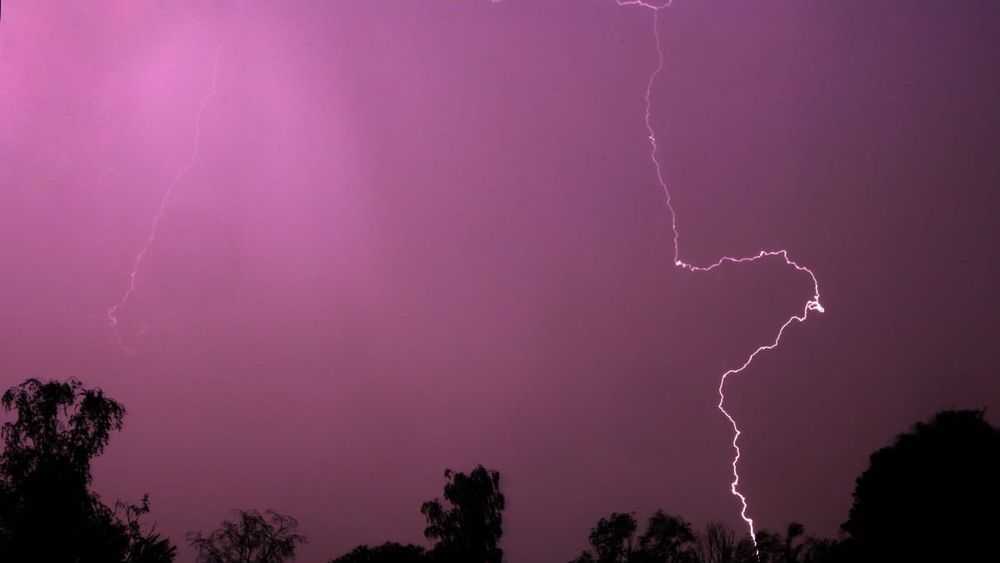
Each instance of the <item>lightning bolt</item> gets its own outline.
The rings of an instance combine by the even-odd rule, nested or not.
[[[821,303],[817,278],[812,270],[792,260],[786,249],[761,251],[755,255],[744,257],[724,256],[716,262],[705,266],[695,265],[681,258],[676,213],[671,201],[671,193],[664,178],[661,164],[657,156],[658,150],[656,134],[651,122],[651,105],[652,90],[656,80],[663,69],[664,61],[659,30],[659,10],[670,6],[671,0],[659,6],[646,0],[616,0],[617,6],[636,6],[651,10],[653,15],[653,28],[658,64],[650,75],[645,92],[645,110],[644,121],[650,145],[650,158],[654,167],[658,183],[664,193],[671,218],[675,267],[692,272],[709,272],[726,264],[745,264],[772,257],[782,258],[786,266],[808,275],[812,283],[813,295],[804,305],[801,313],[791,316],[781,325],[772,341],[756,348],[739,367],[725,371],[720,377],[718,389],[719,400],[717,408],[732,426],[733,432],[732,446],[734,451],[734,457],[732,462],[733,480],[730,485],[731,493],[738,498],[742,506],[740,516],[745,521],[756,551],[757,541],[753,519],[748,514],[748,499],[739,489],[740,477],[738,468],[741,452],[738,442],[742,433],[735,419],[725,408],[725,383],[729,377],[739,374],[749,367],[758,355],[778,347],[787,328],[794,323],[804,323],[812,311],[820,313],[826,311]]]
[[[161,196],[158,208],[153,218],[149,233],[143,245],[135,256],[129,275],[127,287],[119,301],[108,309],[106,313],[107,322],[114,332],[117,341],[122,350],[129,354],[134,351],[125,343],[120,330],[119,313],[126,305],[136,290],[138,273],[147,254],[156,240],[158,229],[170,201],[180,181],[195,165],[198,159],[202,132],[202,120],[208,105],[217,93],[218,78],[220,63],[223,51],[232,35],[235,22],[242,13],[244,5],[241,1],[237,14],[233,18],[225,35],[216,48],[212,61],[210,88],[200,101],[194,120],[193,140],[188,159],[175,173]]]
[[[658,150],[656,133],[652,125],[652,89],[663,68],[664,61],[659,30],[659,11],[670,6],[672,0],[657,5],[646,0],[616,0],[617,6],[635,6],[651,10],[653,14],[653,28],[657,57],[657,65],[650,75],[644,95],[645,107],[644,121],[650,145],[650,159],[654,168],[658,184],[664,193],[671,220],[675,267],[692,272],[709,272],[728,264],[745,264],[772,257],[782,258],[785,265],[809,276],[813,287],[813,295],[803,306],[801,313],[790,316],[779,328],[774,339],[753,351],[742,364],[721,374],[718,389],[719,400],[717,407],[733,428],[732,446],[735,454],[732,462],[733,480],[730,485],[731,492],[741,503],[740,515],[747,525],[755,550],[757,545],[754,521],[748,514],[749,508],[747,498],[739,489],[740,478],[738,468],[741,452],[738,442],[742,432],[733,416],[725,408],[725,384],[728,378],[746,370],[760,353],[777,348],[787,328],[793,324],[805,322],[813,311],[820,313],[825,311],[820,301],[818,281],[813,271],[793,260],[787,250],[763,250],[755,255],[743,257],[724,256],[714,263],[700,266],[681,259],[676,211],[672,204],[671,194],[663,175],[663,168],[657,156]],[[195,118],[192,147],[188,159],[175,173],[162,196],[145,243],[136,255],[129,275],[127,288],[119,302],[107,310],[107,321],[114,331],[119,344],[127,353],[132,351],[124,343],[119,328],[119,313],[135,292],[138,273],[146,255],[155,241],[160,221],[179,182],[194,166],[198,160],[203,116],[210,102],[217,93],[218,74],[222,53],[233,32],[231,27],[215,51],[212,66],[211,87],[201,100]],[[244,6],[240,3],[240,14]]]

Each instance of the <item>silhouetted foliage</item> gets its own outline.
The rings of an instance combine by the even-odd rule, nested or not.
[[[637,556],[634,560],[639,563],[684,563],[694,561],[695,553],[695,537],[690,524],[681,517],[668,514],[659,509],[649,520],[646,531],[639,539],[639,547]]]
[[[577,557],[572,563],[628,563],[662,561],[680,561],[696,563],[822,563],[904,561],[995,561],[1000,548],[995,543],[995,531],[1000,529],[1000,517],[994,507],[1000,504],[1000,432],[985,421],[981,411],[944,411],[928,423],[917,424],[911,433],[900,435],[895,444],[872,454],[870,467],[858,479],[849,520],[842,527],[848,535],[843,541],[808,537],[802,524],[790,523],[784,535],[763,529],[756,533],[756,547],[749,536],[742,537],[722,522],[709,522],[702,532],[693,537],[687,522],[658,511],[651,519],[647,532],[636,542],[636,521],[630,514],[616,513],[600,519],[589,535],[591,549]]]
[[[879,450],[871,456],[869,468],[857,479],[853,502],[848,521],[841,527],[848,535],[848,555],[852,561],[995,561],[999,556],[996,535],[1000,529],[1000,482],[1000,432],[985,420],[982,411],[940,411],[930,423],[917,423],[910,433],[900,435],[893,445]]]
[[[706,524],[704,532],[698,534],[696,551],[698,555],[698,560],[703,563],[732,563],[743,560],[747,549],[743,542],[738,541],[735,531],[724,523],[716,521],[711,521]],[[753,556],[753,548],[750,544],[750,555]]]
[[[738,538],[735,531],[722,522],[710,521],[706,526],[704,532],[698,535],[695,561],[702,563],[832,563],[835,541],[815,538],[805,536],[805,528],[800,523],[792,522],[787,526],[785,535],[767,530],[756,531],[756,547],[748,534]]]
[[[488,470],[479,465],[468,475],[447,470],[444,475],[447,481],[444,490],[444,503],[439,499],[425,502],[420,509],[427,521],[424,536],[435,543],[430,555],[437,561],[449,563],[500,563],[503,559],[503,551],[498,545],[503,533],[502,526],[502,513],[505,507],[505,497],[500,491],[499,472]]]
[[[424,563],[428,561],[428,557],[424,548],[413,545],[404,545],[393,542],[387,542],[378,546],[370,547],[365,545],[359,546],[350,552],[330,562],[331,563]]]
[[[607,517],[602,517],[591,531],[588,539],[591,545],[591,551],[582,553],[575,561],[579,562],[618,563],[628,561],[633,552],[634,538],[637,527],[636,521],[631,514],[623,513],[613,513]]]
[[[123,523],[127,542],[126,556],[123,560],[128,563],[173,561],[176,553],[176,547],[167,539],[155,533],[155,527],[147,532],[143,531],[140,521],[141,517],[150,512],[148,494],[143,496],[141,504],[135,505],[118,500],[114,511],[116,520]]]
[[[695,536],[689,523],[679,517],[658,510],[649,520],[646,531],[636,540],[637,523],[631,514],[615,513],[600,519],[589,535],[591,549],[580,554],[572,563],[683,563],[695,561]]]
[[[784,548],[785,560],[796,560],[804,547],[804,543],[796,545],[796,540],[803,537],[805,532],[805,528],[801,523],[795,522],[791,522],[786,529]]]
[[[651,518],[647,532],[636,542],[636,521],[630,514],[616,513],[600,519],[589,535],[591,547],[571,563],[643,563],[657,561],[709,563],[821,563],[904,561],[996,561],[1000,552],[995,535],[1000,525],[1000,441],[1000,430],[986,422],[983,410],[951,410],[939,412],[929,423],[917,423],[910,432],[898,436],[894,444],[872,453],[870,465],[857,480],[849,519],[841,526],[845,535],[839,539],[826,539],[806,536],[803,525],[792,522],[784,535],[761,529],[756,535],[756,547],[749,536],[741,538],[724,523],[710,521],[692,542],[690,527],[684,520],[658,512]]]
[[[798,560],[802,563],[835,563],[849,561],[843,554],[843,544],[840,540],[821,538],[807,537],[802,544],[801,549],[798,554]]]
[[[797,523],[789,524],[786,536],[764,530],[757,532],[757,549],[749,535],[739,538],[733,529],[721,522],[710,521],[701,533],[695,534],[690,524],[683,519],[658,510],[649,520],[646,531],[636,539],[637,524],[632,514],[616,513],[600,519],[589,535],[591,549],[581,554],[570,563],[832,563],[836,542],[804,537],[804,527]]]
[[[807,552],[806,548],[809,540],[804,537],[804,527],[795,521],[787,526],[785,536],[766,530],[761,530],[756,533],[757,544],[755,556],[751,539],[745,538],[738,544],[734,555],[736,561],[755,561],[761,563],[799,563]]]
[[[78,380],[40,382],[34,378],[4,392],[2,399],[3,410],[16,412],[16,419],[3,424],[2,435],[4,449],[0,459],[0,554],[9,561],[84,562],[153,562],[172,561],[175,549],[169,541],[152,532],[143,533],[138,519],[149,511],[148,496],[137,506],[119,502],[115,511],[104,505],[97,494],[90,491],[92,459],[102,453],[113,431],[121,430],[125,412],[122,405],[104,395],[100,389],[85,389]]]
[[[226,520],[215,530],[206,536],[198,532],[188,533],[188,540],[196,551],[196,562],[201,563],[280,563],[292,560],[298,547],[306,542],[306,538],[297,532],[298,524],[296,519],[268,509],[264,515],[255,510],[235,510],[235,520]]]
[[[756,533],[756,559],[762,563],[784,563],[787,561],[794,561],[794,559],[786,560],[785,544],[782,538],[777,534],[764,529]],[[744,560],[751,561],[752,559],[746,559],[747,553],[752,558],[754,549],[751,539],[750,544],[738,546],[737,551],[738,551],[737,560]]]
[[[988,424],[982,411],[945,411],[898,437],[894,444],[872,454],[869,468],[857,479],[853,503],[840,540],[807,537],[803,525],[792,522],[783,534],[762,529],[756,533],[756,543],[721,522],[709,522],[699,534],[683,518],[658,510],[649,519],[641,536],[634,515],[616,512],[599,520],[588,536],[590,547],[570,563],[829,563],[891,561],[995,561],[999,550],[994,535],[1000,528],[1000,430]],[[126,409],[98,389],[87,389],[77,380],[42,382],[32,378],[4,393],[0,402],[5,412],[17,415],[0,429],[0,557],[1,561],[60,563],[165,563],[173,560],[177,551],[171,542],[140,522],[150,512],[148,494],[137,504],[118,501],[112,510],[91,490],[91,461],[105,450],[113,432],[121,430]],[[443,498],[424,502],[420,509],[427,523],[424,533],[433,548],[389,542],[374,546],[360,546],[329,563],[502,563],[504,496],[500,489],[500,473],[478,466],[468,474],[446,470]],[[273,511],[239,510],[210,534],[188,533],[198,563],[279,563],[292,560],[305,540],[295,519]]]

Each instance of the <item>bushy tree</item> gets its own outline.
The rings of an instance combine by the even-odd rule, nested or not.
[[[689,563],[695,560],[695,537],[690,524],[681,517],[668,514],[661,510],[657,510],[649,519],[646,531],[639,539],[638,555],[635,559],[638,563]]]
[[[756,532],[756,542],[748,535],[739,538],[734,530],[725,524],[717,521],[710,521],[706,526],[704,532],[698,535],[697,561],[707,563],[817,563],[824,560],[829,551],[828,547],[832,543],[804,537],[805,527],[794,521],[788,525],[784,537],[781,533],[763,529]]]
[[[599,563],[623,563],[628,561],[633,552],[637,525],[634,517],[627,513],[613,513],[609,516],[600,518],[588,537],[593,553],[588,553],[583,556]]]
[[[632,514],[624,513],[613,513],[607,517],[600,518],[588,537],[591,549],[582,553],[571,563],[687,563],[695,561],[695,536],[690,525],[683,519],[659,510],[649,518],[646,530],[640,537],[636,538],[637,524]]]
[[[223,521],[219,528],[204,536],[201,532],[188,533],[188,541],[196,551],[196,562],[201,563],[281,563],[293,560],[297,548],[307,541],[305,537],[297,532],[298,522],[293,518],[268,509],[263,515],[256,510],[234,510],[235,519]]]
[[[450,470],[445,471],[446,484],[444,490],[444,500],[436,499],[423,503],[421,510],[427,520],[424,536],[435,543],[430,555],[436,560],[449,563],[502,563],[503,552],[499,545],[502,534],[502,513],[505,507],[505,498],[500,489],[500,473],[486,469],[480,464],[468,475]]]
[[[155,532],[155,525],[148,531],[143,530],[140,520],[142,516],[150,512],[149,498],[148,494],[143,496],[141,504],[137,505],[118,500],[114,512],[114,519],[123,525],[127,547],[123,562],[128,563],[148,563],[173,561],[176,553],[176,547],[167,539]]]
[[[911,432],[900,435],[893,445],[876,451],[871,457],[869,467],[857,480],[849,519],[841,527],[848,535],[849,558],[854,561],[979,561],[996,560],[998,551],[995,539],[1000,526],[1000,432],[985,420],[983,411],[952,410],[938,413],[930,422],[916,424]]]
[[[832,539],[811,537],[807,537],[803,543],[802,548],[798,556],[799,563],[839,563],[849,561],[843,554],[844,547],[842,542],[836,539]]]
[[[91,460],[103,452],[113,432],[122,429],[125,410],[121,404],[105,396],[100,389],[87,389],[76,379],[43,383],[35,378],[5,392],[0,402],[5,411],[16,413],[15,419],[4,424],[2,430],[3,452],[0,456],[0,552],[4,560],[60,562],[151,562],[172,561],[175,549],[168,541],[152,532],[144,533],[138,520],[149,511],[148,496],[139,506],[121,503],[113,510],[103,504],[97,494],[89,490],[91,482]]]
[[[365,545],[359,546],[350,552],[330,562],[331,563],[424,563],[429,560],[423,547],[412,545],[404,545],[393,542],[387,542],[380,545],[372,547]]]
[[[699,534],[697,540],[697,552],[700,563],[734,563],[743,557],[748,548],[742,542],[738,541],[735,531],[724,523],[716,521],[711,521],[706,524],[704,532]],[[752,556],[753,554],[753,547],[751,543],[749,547]]]

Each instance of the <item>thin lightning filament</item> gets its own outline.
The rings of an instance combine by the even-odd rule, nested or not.
[[[708,272],[729,263],[736,264],[751,263],[768,257],[780,257],[787,266],[807,275],[812,283],[813,295],[804,305],[800,313],[790,317],[781,325],[772,341],[759,347],[750,354],[742,364],[721,374],[718,387],[719,400],[717,407],[733,428],[732,445],[733,449],[731,493],[740,500],[741,508],[740,516],[745,521],[756,551],[757,543],[754,522],[750,516],[747,498],[739,489],[740,479],[738,465],[741,455],[739,439],[742,433],[735,419],[725,408],[725,383],[729,377],[740,373],[749,367],[760,353],[777,348],[787,328],[794,323],[801,323],[807,320],[810,312],[823,312],[817,278],[813,271],[791,259],[786,249],[760,251],[757,255],[742,257],[724,256],[714,263],[699,266],[681,259],[675,207],[671,203],[671,194],[663,175],[663,168],[658,157],[657,135],[652,125],[652,91],[655,83],[664,66],[664,61],[659,30],[659,11],[671,4],[656,5],[644,0],[615,0],[619,6],[637,6],[651,10],[653,14],[653,28],[657,57],[657,65],[650,75],[645,92],[645,108],[644,121],[650,145],[650,156],[658,183],[665,195],[666,203],[670,213],[673,238],[674,263],[676,267],[693,272]]]

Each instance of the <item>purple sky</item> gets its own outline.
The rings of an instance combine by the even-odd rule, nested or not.
[[[322,561],[364,542],[422,541],[420,503],[441,493],[443,468],[468,470],[477,462],[502,471],[508,502],[503,546],[513,562],[567,561],[584,546],[590,525],[610,511],[676,511],[699,525],[711,517],[738,524],[738,502],[729,493],[730,429],[715,407],[719,373],[737,365],[810,297],[809,279],[772,260],[695,275],[673,267],[670,218],[648,157],[642,94],[656,61],[651,11],[603,0],[248,2],[240,14],[235,2],[65,2],[7,0],[0,26],[0,378],[3,388],[29,377],[78,377],[126,404],[127,425],[95,467],[95,486],[108,500],[150,493],[159,529],[182,543],[185,531],[211,528],[236,507],[273,508],[297,517],[311,540],[300,559]],[[780,247],[817,272],[827,312],[789,330],[780,348],[728,383],[729,408],[743,429],[741,472],[754,519],[772,529],[796,518],[814,533],[833,534],[846,516],[851,489],[869,454],[915,421],[943,407],[997,407],[1000,162],[1000,6],[994,2],[677,2],[659,14],[665,65],[653,92],[653,115],[685,259],[698,263]],[[122,353],[104,313],[120,300],[170,179],[189,161],[198,105],[211,88],[212,56],[230,31],[218,68],[217,94],[205,108],[196,163],[177,183],[118,326],[132,354]]]

